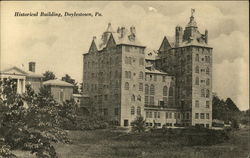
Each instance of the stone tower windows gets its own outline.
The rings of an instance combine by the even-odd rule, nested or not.
[[[199,85],[199,77],[196,77],[195,82],[196,85]]]
[[[199,73],[199,66],[196,66],[195,68],[195,72],[198,73]]]
[[[167,96],[168,94],[168,88],[169,87],[165,86],[163,88],[163,96]]]
[[[155,87],[152,83],[150,87],[150,95],[154,95],[155,93]]]
[[[125,84],[125,90],[129,90],[129,83],[127,81]]]
[[[142,71],[141,73],[140,71],[139,75],[139,79],[143,79],[143,75],[144,76]]]

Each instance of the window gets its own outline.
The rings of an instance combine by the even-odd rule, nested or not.
[[[209,74],[210,72],[210,70],[208,66],[206,69],[206,74]]]
[[[131,108],[131,115],[134,115],[135,113],[135,109],[133,105]]]
[[[177,116],[177,113],[174,113],[174,117],[176,120]]]
[[[150,96],[150,105],[154,105],[154,96]]]
[[[157,112],[157,118],[160,118],[160,112]]]
[[[210,79],[207,79],[206,81],[206,85],[210,85]]]
[[[164,106],[165,105],[167,105],[168,99],[167,97],[163,97]]]
[[[131,101],[135,101],[135,95],[132,95],[131,97]]]
[[[141,107],[137,107],[137,115],[141,115]]]
[[[207,119],[211,118],[209,117],[209,113],[206,113],[206,119]]]
[[[210,107],[209,102],[210,101],[206,101],[206,108],[209,108]]]
[[[152,118],[152,112],[149,112],[149,118]]]
[[[139,83],[139,91],[143,91],[143,83]]]
[[[201,119],[204,119],[205,117],[204,113],[201,113],[200,116]]]
[[[169,87],[165,86],[163,88],[163,96],[167,96],[168,92],[168,88]]]
[[[147,96],[145,96],[145,105],[148,105],[149,103],[149,97]]]
[[[143,79],[143,72],[140,72],[139,75],[139,79]]]
[[[203,89],[201,89],[201,97],[205,97],[205,90]]]
[[[199,85],[199,77],[196,77],[195,82],[196,85]]]
[[[166,77],[164,76],[162,76],[162,82],[165,82],[166,81]]]
[[[157,75],[154,75],[154,81],[157,81]]]
[[[169,89],[169,96],[173,96],[173,88],[172,85]]]
[[[141,58],[139,60],[139,65],[143,66],[144,64],[144,60],[145,59]]]
[[[150,95],[154,95],[155,93],[155,88],[153,84],[151,84],[150,89]]]
[[[195,71],[197,73],[199,73],[199,66],[196,66]]]
[[[195,103],[195,107],[198,108],[199,106],[199,100],[196,100]]]
[[[140,48],[139,47],[139,52],[140,54],[144,54],[144,49]]]
[[[195,119],[199,119],[199,113],[195,113]]]
[[[210,92],[207,88],[206,93],[206,97],[209,98],[210,96]]]
[[[145,94],[148,95],[149,93],[149,87],[146,83],[145,88]]]
[[[166,112],[165,115],[166,119],[168,119],[168,112]]]
[[[186,119],[189,119],[190,116],[189,113],[186,113]]]
[[[150,112],[146,111],[146,118],[149,118],[149,113]],[[146,122],[146,124],[147,124],[147,123]]]
[[[170,111],[169,116],[169,118],[172,118],[172,113]]]
[[[157,118],[157,112],[154,112],[154,118]]]
[[[196,54],[195,61],[199,62],[199,54]]]
[[[139,101],[141,101],[141,96],[139,94],[137,97],[138,102]]]
[[[125,90],[129,90],[129,83],[127,81],[125,84]]]

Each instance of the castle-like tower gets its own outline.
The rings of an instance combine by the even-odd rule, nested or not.
[[[208,32],[202,35],[199,31],[193,15],[194,9],[189,22],[185,28],[184,33],[181,26],[176,26],[175,41],[170,43],[165,36],[158,51],[150,50],[141,44],[136,36],[136,29],[132,26],[128,29],[124,27],[118,27],[117,31],[114,31],[110,23],[100,39],[93,38],[89,51],[84,56],[83,61],[84,65],[83,70],[83,86],[86,93],[88,93],[93,103],[93,107],[98,115],[103,115],[107,119],[121,126],[129,126],[131,122],[138,116],[143,116],[146,120],[148,126],[180,126],[201,125],[207,127],[211,127],[212,117],[212,98],[211,94],[212,88],[212,48],[208,46]]]

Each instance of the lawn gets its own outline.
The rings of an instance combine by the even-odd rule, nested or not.
[[[117,130],[106,129],[106,130],[77,131],[69,131],[69,136],[73,142],[70,144],[55,144],[56,150],[60,158],[246,158],[249,154],[249,129],[242,129],[238,131],[234,132],[230,134],[230,139],[224,142],[213,145],[202,146],[194,145],[191,146],[184,143],[185,142],[181,134],[176,138],[172,138],[167,134],[158,133],[152,135],[151,133],[137,134],[131,134]],[[27,153],[22,155],[18,154],[21,158],[30,157]],[[202,137],[201,135],[196,137]]]

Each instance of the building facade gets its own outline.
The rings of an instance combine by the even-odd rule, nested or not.
[[[110,23],[100,39],[93,38],[89,51],[83,55],[83,87],[93,101],[93,105],[98,114],[102,115],[111,121],[115,121],[119,126],[129,126],[131,122],[138,116],[143,116],[146,120],[148,126],[157,126],[161,127],[164,125],[172,127],[199,125],[211,128],[212,118],[212,48],[208,46],[208,31],[206,30],[204,34],[200,34],[192,12],[189,22],[183,31],[182,27],[177,26],[175,30],[176,31],[175,42],[170,42],[165,36],[158,51],[148,49],[140,43],[136,36],[136,30],[133,26],[128,29],[124,27],[118,27],[117,31],[114,31]]]
[[[16,92],[20,94],[24,93],[26,88],[25,86],[28,85],[30,85],[37,94],[42,86],[43,79],[43,75],[41,74],[37,74],[35,71],[35,62],[29,62],[29,70],[27,71],[22,69],[15,66],[4,68],[0,71],[0,79],[5,80],[5,79],[12,78],[16,84]]]

